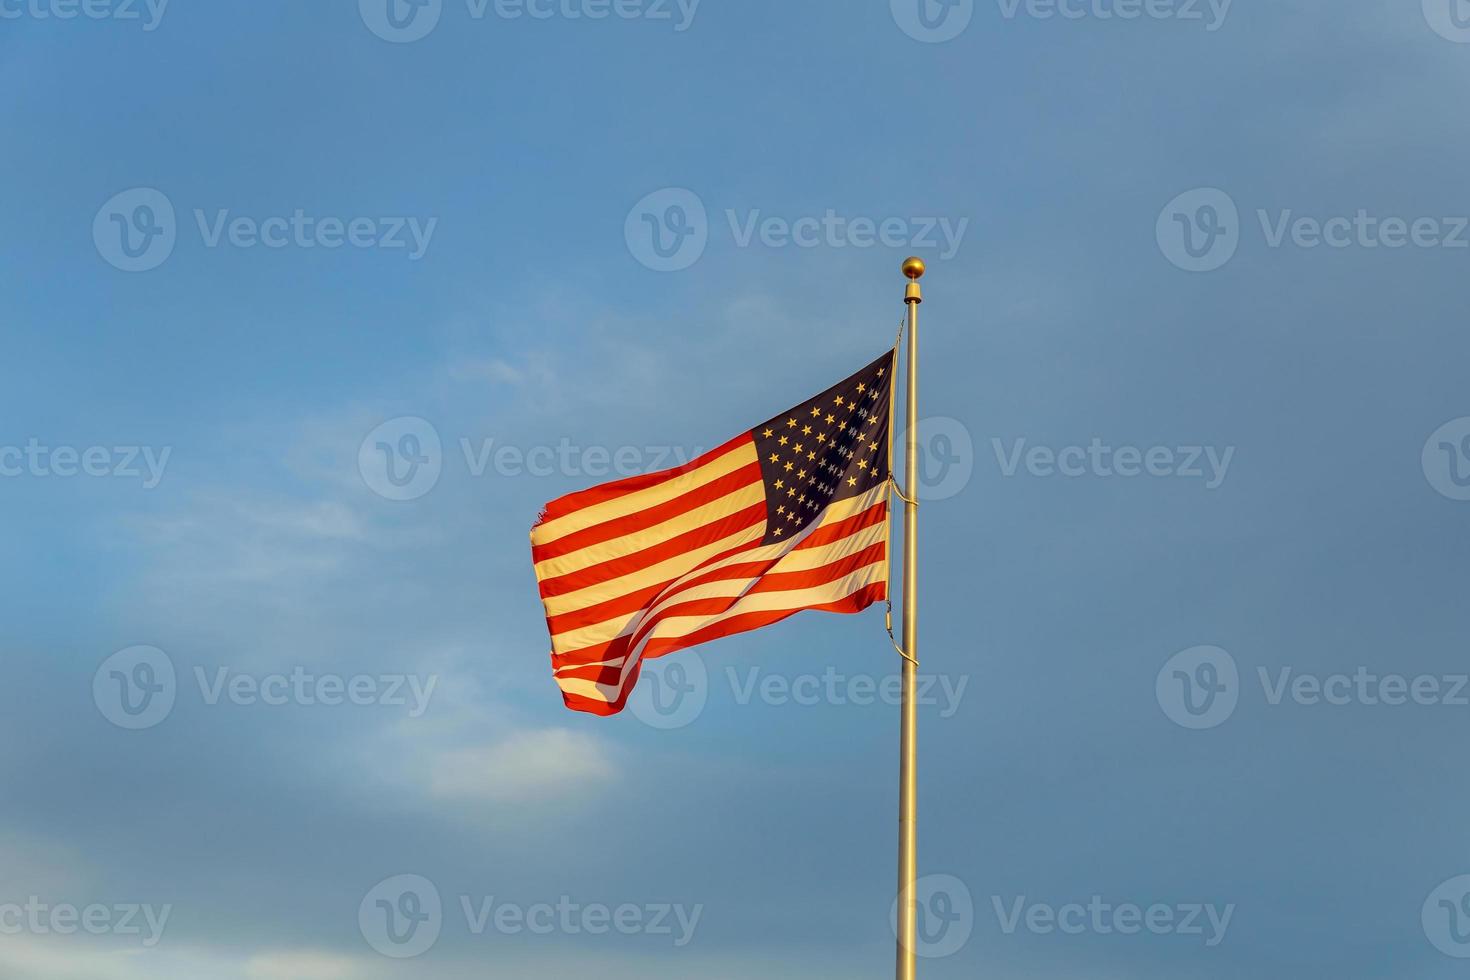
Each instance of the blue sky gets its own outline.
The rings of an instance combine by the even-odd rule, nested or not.
[[[1470,16],[1464,0],[967,2],[429,2],[224,5],[0,0],[0,177],[0,623],[8,681],[0,697],[0,975],[18,980],[374,980],[524,976],[816,978],[890,975],[898,711],[876,692],[897,667],[879,609],[848,618],[810,614],[679,657],[699,702],[673,720],[648,707],[607,720],[565,712],[551,678],[526,536],[542,502],[620,471],[672,465],[829,386],[886,349],[902,315],[901,258],[925,256],[921,657],[935,700],[922,714],[921,854],[927,933],[921,975],[938,978],[1459,977],[1470,949],[1464,608],[1470,463],[1463,100],[1470,67]],[[442,906],[414,951],[381,928],[433,895]],[[61,908],[95,915],[98,936],[68,926]],[[549,931],[515,926],[562,904]],[[594,931],[622,906],[628,928]]]

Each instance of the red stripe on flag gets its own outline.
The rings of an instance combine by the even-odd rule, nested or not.
[[[593,545],[650,528],[749,486],[761,483],[760,465],[757,461],[664,503],[575,532],[543,545],[533,546],[533,563],[567,555]]]
[[[635,553],[619,556],[574,572],[542,580],[539,584],[542,598],[553,598],[639,571],[760,524],[766,520],[766,503],[761,501],[719,520],[667,539]]]
[[[748,431],[726,443],[679,467],[648,474],[633,476],[566,495],[547,504],[537,526],[568,515],[585,508],[660,484],[688,473],[746,444],[753,444],[754,440]]]
[[[878,542],[858,553],[812,569],[789,572],[773,572],[756,578],[750,587],[733,596],[718,596],[671,603],[640,624],[630,640],[635,645],[654,630],[664,619],[685,616],[700,616],[711,617],[723,614],[749,595],[813,588],[834,582],[864,567],[886,559],[886,542]]]
[[[672,584],[684,576],[674,576],[656,585],[592,605],[581,607],[573,611],[552,616],[547,619],[550,633],[553,637],[571,630],[591,625],[625,615],[630,615],[646,607]],[[692,572],[701,567],[709,566],[739,554],[763,546],[759,539],[735,546],[700,563]],[[710,575],[715,578],[724,569],[711,569]],[[751,564],[764,565],[768,563],[750,563],[739,566],[748,568]]]
[[[832,602],[793,609],[755,612],[741,615],[692,633],[651,643],[644,653],[644,660],[660,657],[702,643],[771,625],[805,609],[848,614],[860,612],[886,597],[886,583],[879,582],[867,586],[851,595]],[[618,714],[623,710],[640,674],[643,660],[631,669],[616,699],[608,702],[562,691],[565,705],[570,709],[603,716]]]
[[[661,595],[675,580],[680,582],[677,592],[718,581],[759,579],[781,560],[784,554],[758,561],[740,562],[699,572],[697,568],[683,576],[607,601],[547,618],[552,637],[580,628],[634,614],[653,605],[655,600],[668,597]],[[791,550],[797,550],[806,546],[808,540],[819,536],[819,544],[830,545],[865,528],[884,522],[887,514],[887,502],[883,501],[864,511],[830,525],[818,527]],[[553,654],[553,667],[560,668],[609,660],[615,655],[612,650],[614,640]],[[732,556],[762,546],[758,541],[744,544],[707,560],[703,565],[714,565]]]
[[[805,538],[796,545],[796,550],[821,547],[846,537],[864,528],[881,523],[887,519],[887,501],[884,500],[863,511],[832,523],[819,525]]]

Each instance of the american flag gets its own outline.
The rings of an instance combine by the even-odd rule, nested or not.
[[[642,662],[721,637],[770,625],[806,608],[854,614],[887,597],[889,438],[894,352],[889,352],[842,382],[678,468],[624,479],[562,497],[548,504],[531,533],[533,561],[551,637],[553,672],[568,708],[603,715],[621,712],[638,678]]]

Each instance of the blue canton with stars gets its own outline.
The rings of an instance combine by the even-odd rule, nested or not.
[[[828,502],[858,496],[887,481],[889,473],[888,445],[894,352],[890,351],[857,373],[809,400],[751,430],[761,462],[767,504],[767,531],[762,543],[789,541],[819,519]]]

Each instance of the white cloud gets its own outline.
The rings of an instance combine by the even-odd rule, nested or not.
[[[79,848],[26,834],[0,831],[0,901],[21,900],[31,895],[75,895],[91,885],[90,876],[82,870],[87,864]]]
[[[8,980],[407,980],[428,975],[438,980],[478,980],[486,976],[577,976],[593,974],[605,980],[633,980],[669,974],[669,957],[629,951],[581,954],[555,948],[539,952],[496,950],[493,969],[487,973],[486,950],[459,957],[436,949],[431,966],[417,961],[391,962],[375,956],[294,950],[266,950],[252,954],[214,947],[145,951],[111,951],[57,938],[8,937],[0,946],[0,976]],[[772,959],[717,952],[702,954],[682,951],[676,972],[686,976],[716,976],[731,980],[825,980],[851,976],[861,959],[848,949],[837,955],[801,954]]]
[[[286,581],[298,585],[302,576],[320,577],[341,566],[344,545],[363,536],[360,522],[343,505],[331,502],[303,503],[270,499],[260,494],[239,494],[232,497],[218,496],[201,497],[167,516],[140,520],[137,533],[151,548],[154,563],[148,570],[152,588],[143,593],[157,595],[161,588],[171,595],[178,589],[208,590],[223,585],[256,584],[269,587]]]
[[[244,973],[248,980],[353,980],[364,975],[358,963],[348,957],[327,953],[294,951],[290,952],[271,952],[255,955],[245,964]]]
[[[209,948],[108,949],[106,945],[77,937],[23,937],[7,937],[0,945],[0,976],[10,980],[223,980],[372,980],[383,975],[380,962],[372,956],[352,956],[316,951],[269,950],[247,955]]]
[[[359,540],[363,535],[362,520],[341,502],[325,501],[315,503],[285,506],[242,508],[243,516],[260,528],[276,530],[309,538]]]
[[[536,802],[585,792],[588,788],[605,784],[616,775],[616,765],[596,738],[562,728],[517,732],[493,744],[448,751],[433,762],[431,792],[440,799],[459,800],[473,799],[500,802]]]
[[[449,366],[450,377],[457,381],[487,381],[500,384],[517,384],[525,380],[525,372],[513,366],[502,358],[473,358],[455,362]]]

